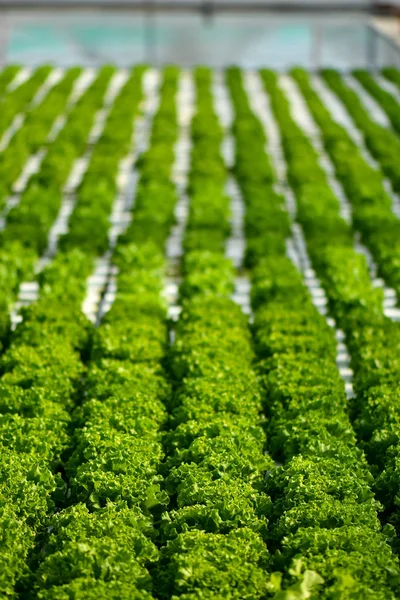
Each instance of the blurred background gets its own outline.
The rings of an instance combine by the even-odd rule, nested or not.
[[[47,63],[63,66],[78,64],[95,66],[109,61],[123,67],[139,62],[147,62],[158,66],[168,63],[190,66],[203,63],[216,68],[236,64],[246,68],[266,66],[282,70],[297,64],[311,69],[329,66],[344,70],[360,67],[377,68],[387,65],[400,66],[400,0],[389,2],[372,2],[368,0],[247,0],[218,0],[202,2],[198,0],[85,0],[0,0],[0,63],[19,63],[30,66]]]

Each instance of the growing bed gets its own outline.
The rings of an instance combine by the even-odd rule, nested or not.
[[[393,600],[400,596],[399,536],[400,452],[400,325],[400,72],[389,68],[376,75],[360,70],[345,76],[329,69],[313,75],[299,68],[288,72],[165,68],[160,70],[140,65],[131,69],[99,68],[6,67],[0,74],[0,470],[0,597],[49,600],[108,599],[350,599]]]

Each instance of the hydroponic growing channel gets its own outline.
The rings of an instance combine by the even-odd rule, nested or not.
[[[400,308],[400,72],[389,68],[376,75],[361,70],[345,76],[329,69],[312,75],[298,68],[281,75],[268,70],[255,71],[134,67],[130,71],[107,66],[97,69],[39,67],[33,70],[11,66],[0,72],[0,338],[0,597],[51,600],[116,599],[359,599],[384,600],[400,598],[399,532],[400,464]]]

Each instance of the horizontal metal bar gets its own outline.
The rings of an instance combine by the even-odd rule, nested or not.
[[[258,11],[280,13],[312,13],[323,12],[326,16],[327,12],[333,13],[356,12],[371,13],[370,2],[353,0],[351,3],[344,0],[325,2],[320,0],[298,3],[294,0],[286,0],[281,2],[277,0],[253,0],[246,2],[241,0],[221,2],[205,2],[200,0],[196,2],[191,2],[187,0],[178,1],[168,0],[154,0],[150,1],[140,0],[98,0],[94,1],[86,0],[61,0],[57,2],[53,0],[0,0],[0,10],[14,11],[27,10],[59,10],[72,9],[94,10],[98,9],[115,11],[124,10],[160,11],[164,10],[169,11],[186,10],[210,14],[218,12],[235,11]]]

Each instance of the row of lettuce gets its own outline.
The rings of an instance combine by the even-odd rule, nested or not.
[[[358,81],[375,100],[387,116],[390,123],[395,132],[400,133],[400,107],[398,90],[395,90],[394,94],[384,88],[376,79],[372,74],[364,70],[356,70],[352,73]],[[399,72],[391,68],[383,70],[383,74],[387,80],[399,86]]]
[[[19,65],[8,65],[2,69],[0,73],[0,97],[7,93],[9,87],[12,86],[15,79],[21,69]]]
[[[251,149],[243,159],[237,151],[236,172],[246,205],[252,211],[261,196],[270,207],[272,219],[265,218],[263,229],[250,228],[248,242],[253,245],[252,237],[270,240],[270,245],[255,262],[252,271],[252,304],[254,312],[254,339],[259,371],[264,385],[267,419],[268,447],[273,457],[284,464],[267,475],[264,489],[270,496],[268,544],[273,557],[272,568],[282,574],[282,591],[276,597],[365,598],[395,598],[399,583],[399,565],[389,543],[394,530],[388,526],[383,532],[378,515],[382,507],[374,498],[374,481],[364,455],[358,448],[355,431],[350,422],[344,387],[336,365],[336,335],[314,306],[300,275],[285,254],[285,243],[290,225],[283,209],[283,200],[273,190],[275,175],[265,151],[266,138],[261,124],[251,110],[240,71],[233,68],[228,71],[227,81],[236,113],[234,129],[237,147]],[[288,102],[278,86],[276,74],[264,71],[262,75],[280,131],[288,170],[288,178],[298,201],[298,218],[307,228],[305,232],[311,257],[324,283],[328,283],[327,273],[337,274],[337,281],[329,281],[331,307],[336,299],[347,315],[362,314],[362,306],[348,306],[358,290],[353,260],[368,280],[367,267],[352,250],[350,233],[343,238],[344,224],[340,221],[339,206],[320,170],[317,157],[309,141],[291,118]],[[333,222],[339,222],[337,241],[333,236]],[[262,163],[257,179],[253,167]],[[308,215],[303,223],[302,210]]]
[[[225,191],[226,175],[225,165],[221,153],[221,145],[223,137],[223,132],[217,116],[214,109],[211,72],[205,68],[196,70],[194,74],[197,95],[196,112],[192,120],[191,127],[192,146],[191,155],[191,166],[189,174],[188,191],[190,196],[189,215],[183,243],[185,254],[195,251],[205,250],[219,254],[224,251],[226,240],[230,232],[230,200]]]
[[[170,177],[173,164],[173,148],[177,137],[176,96],[179,70],[171,68],[165,70],[160,92],[160,106],[154,118],[149,147],[137,164],[140,176],[137,188],[142,200],[135,204],[132,223],[119,239],[112,258],[113,265],[118,268],[116,297],[111,308],[91,337],[85,363],[85,372],[77,406],[72,415],[73,434],[61,460],[68,485],[59,506],[64,508],[51,517],[37,542],[31,566],[33,573],[30,584],[37,598],[152,598],[152,568],[160,556],[155,542],[154,515],[160,514],[169,497],[161,487],[162,477],[158,469],[163,456],[161,432],[166,420],[166,404],[171,393],[164,367],[168,341],[166,307],[162,297],[165,264],[163,254],[157,243],[165,245],[165,238],[152,241],[158,227],[157,208],[162,190],[170,190]],[[118,152],[132,136],[123,110],[112,117],[115,140],[108,139],[107,152]],[[104,248],[93,245],[75,243],[88,259]],[[108,175],[116,179],[118,163],[103,161],[102,172],[110,168]],[[158,169],[159,156],[170,157],[169,169]],[[98,214],[99,204],[85,206],[93,219]],[[128,102],[131,122],[136,103]],[[141,221],[140,240],[136,234],[136,220]],[[172,220],[174,206],[171,202],[168,220]],[[81,283],[85,285],[85,277],[81,275]]]
[[[8,346],[1,360],[2,478],[2,539],[5,547],[1,557],[0,590],[5,597],[14,597],[16,593],[38,597],[66,598],[98,596],[104,584],[103,597],[135,597],[131,591],[133,580],[146,590],[150,577],[143,565],[158,553],[146,534],[151,527],[146,507],[158,502],[157,477],[143,490],[157,459],[156,440],[151,448],[141,434],[146,431],[150,438],[163,413],[159,398],[167,391],[160,369],[157,342],[163,348],[166,341],[166,324],[157,332],[157,323],[149,325],[155,315],[144,317],[147,310],[164,310],[156,302],[150,303],[141,287],[132,297],[132,280],[140,269],[150,298],[157,296],[161,285],[160,264],[153,250],[141,250],[126,243],[114,257],[120,271],[118,284],[120,294],[102,329],[95,331],[80,310],[86,291],[86,280],[93,268],[93,258],[105,248],[94,235],[89,244],[74,225],[74,213],[83,209],[80,220],[86,219],[86,237],[89,225],[98,219],[99,207],[108,215],[117,192],[116,184],[120,160],[130,149],[134,121],[139,109],[144,68],[135,68],[116,99],[79,190],[69,232],[61,244],[61,251],[39,276],[40,299],[23,311],[23,322],[8,339]],[[84,152],[96,110],[101,106],[115,69],[105,67],[83,97],[70,131],[76,141],[76,156]],[[124,405],[123,398],[131,395],[134,381],[137,386],[137,397],[150,402],[141,415],[135,416],[135,404]],[[61,189],[67,174],[60,160],[49,163],[55,190]],[[153,355],[137,358],[146,345],[150,328],[154,330]],[[106,584],[111,574],[123,571],[127,578]],[[135,316],[143,321],[141,340],[134,324]],[[143,455],[136,458],[137,473],[132,475],[132,458],[141,450]],[[70,504],[73,508],[59,512],[60,507]],[[132,320],[129,340],[128,315]],[[131,436],[136,425],[138,437]],[[123,480],[124,468],[130,475]],[[155,396],[150,398],[151,385]],[[136,475],[136,489],[132,485]],[[46,205],[41,198],[42,210]]]
[[[266,87],[274,102],[276,116],[281,126],[289,164],[289,176],[297,195],[299,210],[298,218],[305,230],[311,255],[326,288],[333,314],[346,333],[355,376],[354,383],[357,396],[352,403],[351,412],[355,428],[376,477],[375,490],[385,509],[385,519],[395,525],[398,532],[400,525],[396,516],[400,480],[398,464],[399,442],[399,407],[397,385],[400,366],[397,355],[400,338],[400,324],[383,316],[382,292],[372,286],[364,258],[353,251],[350,228],[340,219],[337,204],[328,214],[329,207],[320,184],[325,177],[309,141],[299,132],[295,135],[294,123],[289,113],[287,101],[277,86],[275,77],[270,73],[263,73]],[[389,197],[369,184],[370,178],[361,174],[371,167],[357,168],[361,162],[348,144],[349,152],[345,153],[342,131],[330,118],[325,108],[311,87],[307,75],[301,71],[295,71],[293,75],[321,129],[325,141],[354,210],[354,218],[363,233],[367,230],[361,226],[368,220],[375,229],[374,237],[384,249],[385,263],[380,260],[381,254],[375,254],[383,276],[388,274],[387,263],[391,262],[389,273],[397,272],[396,249],[393,243],[387,244],[392,232],[399,228],[399,220],[391,213]],[[291,166],[294,161],[293,156],[302,156],[309,168],[303,168],[300,182],[291,178]],[[318,200],[304,202],[303,183],[310,189],[310,182],[316,188]],[[379,182],[379,174],[371,169],[372,177]],[[325,260],[327,251],[335,261]],[[340,176],[346,170],[347,177]],[[366,237],[366,242],[370,242],[371,237]],[[368,215],[363,222],[362,215]],[[329,232],[329,238],[322,237]],[[370,244],[373,252],[376,247]],[[327,241],[330,247],[326,250]]]

